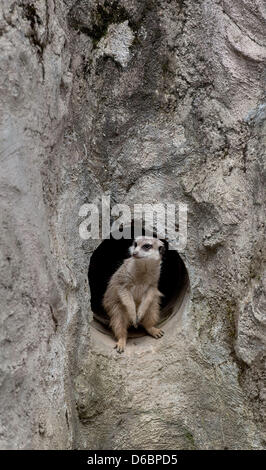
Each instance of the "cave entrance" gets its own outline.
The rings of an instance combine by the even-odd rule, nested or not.
[[[113,334],[109,328],[109,318],[102,305],[103,297],[110,279],[126,258],[130,257],[129,248],[133,242],[133,238],[116,240],[110,233],[110,239],[103,240],[93,253],[91,257],[88,273],[88,277],[91,295],[91,307],[93,314],[93,321],[92,326],[103,333],[108,334]],[[177,251],[168,249],[168,243],[166,239],[161,239],[164,243],[166,251],[163,257],[159,285],[159,290],[164,294],[161,300],[160,317],[159,325],[162,325],[176,313],[183,300],[189,284],[189,280],[187,271],[183,261]],[[136,329],[132,326],[128,332],[128,337],[137,337],[146,335],[145,331],[141,326]],[[157,236],[154,231],[153,236]]]

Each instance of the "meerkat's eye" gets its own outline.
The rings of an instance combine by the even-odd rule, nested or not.
[[[152,248],[152,245],[150,244],[145,244],[141,247],[145,250],[148,250]]]

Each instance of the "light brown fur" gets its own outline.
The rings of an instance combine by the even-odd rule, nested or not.
[[[110,280],[104,296],[103,303],[105,309],[110,318],[110,325],[117,340],[116,348],[118,352],[124,351],[126,344],[128,327],[133,324],[136,328],[140,323],[152,337],[159,338],[163,335],[163,331],[155,327],[159,319],[159,301],[161,294],[158,289],[159,276],[160,276],[161,252],[163,249],[163,244],[160,240],[150,237],[138,237],[131,248],[131,257],[125,260],[121,266],[113,275]],[[152,246],[148,249],[144,247],[148,244]]]

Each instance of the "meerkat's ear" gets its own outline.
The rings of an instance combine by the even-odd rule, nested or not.
[[[159,252],[161,256],[162,257],[165,253],[166,250],[165,247],[164,243],[160,240],[159,241]]]

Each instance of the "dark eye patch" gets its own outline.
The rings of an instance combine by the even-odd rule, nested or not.
[[[151,244],[145,244],[141,247],[145,250],[148,250],[153,247],[152,246]]]

